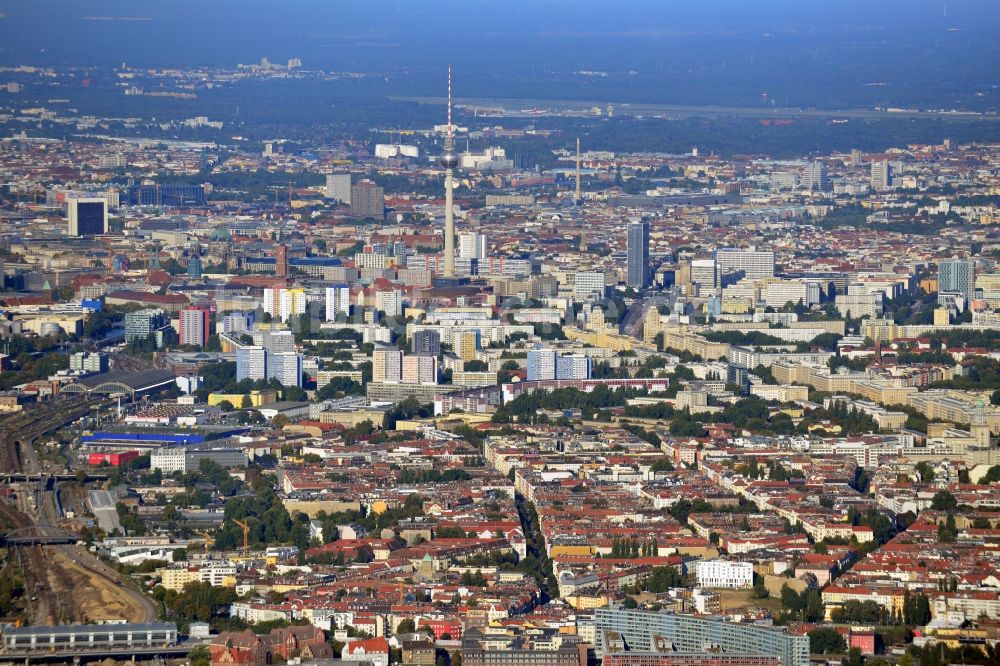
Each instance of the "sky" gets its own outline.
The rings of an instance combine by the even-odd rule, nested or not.
[[[822,96],[824,86],[843,92],[828,101],[867,105],[871,96],[859,87],[892,85],[901,100],[925,93],[949,103],[972,104],[999,83],[1000,51],[994,36],[1000,24],[1000,3],[995,0],[635,0],[415,0],[403,2],[339,0],[184,0],[129,2],[103,0],[0,0],[0,64],[165,67],[231,67],[266,57],[275,62],[301,57],[306,68],[385,73],[407,94],[421,92],[448,62],[455,64],[456,78],[465,77],[467,94],[530,97],[553,89],[553,82],[580,70],[607,74],[607,80],[585,79],[579,98],[589,90],[602,98],[619,90],[628,99],[662,100],[670,87],[708,88],[695,97],[728,99],[727,89],[738,87],[737,100],[767,94],[799,105]]]

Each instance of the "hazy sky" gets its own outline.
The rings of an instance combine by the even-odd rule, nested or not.
[[[616,0],[412,0],[389,2],[381,0],[185,0],[126,2],[103,0],[0,0],[0,64],[179,66],[231,67],[266,57],[277,63],[298,56],[307,68],[386,74],[380,94],[437,94],[444,65],[454,63],[463,94],[475,96],[536,97],[547,93],[586,99],[652,101],[676,99],[744,103],[769,95],[779,103],[860,106],[911,104],[978,109],[1000,107],[1000,51],[995,36],[1000,23],[999,0]],[[579,69],[607,72],[607,78],[580,78]]]
[[[629,64],[638,67],[696,38],[722,51],[737,47],[746,37],[814,36],[826,47],[836,48],[835,34],[847,41],[877,37],[888,40],[886,58],[895,59],[907,54],[893,51],[906,38],[933,48],[935,39],[947,38],[947,28],[959,29],[969,41],[984,38],[1000,28],[1000,3],[995,0],[772,0],[622,1],[572,0],[409,0],[402,2],[335,0],[183,0],[128,2],[101,0],[0,0],[0,59],[7,64],[20,61],[101,64],[128,61],[144,65],[194,64],[229,65],[267,55],[276,60],[295,55],[318,67],[374,67],[464,60],[474,65],[523,66],[526,60],[595,67]]]

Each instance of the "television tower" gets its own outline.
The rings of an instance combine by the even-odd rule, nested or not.
[[[445,170],[445,225],[444,236],[444,276],[448,278],[454,277],[454,230],[453,207],[454,170],[458,164],[458,158],[454,150],[454,134],[452,122],[452,98],[451,65],[448,66],[447,121],[444,143],[444,152],[439,159],[439,163]]]

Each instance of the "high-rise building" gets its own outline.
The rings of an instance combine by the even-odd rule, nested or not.
[[[460,331],[452,333],[452,349],[453,353],[464,361],[468,361],[476,359],[476,353],[480,346],[480,330],[473,330],[471,331]]]
[[[346,173],[339,173],[337,174],[330,174],[326,176],[326,191],[327,197],[345,204],[351,204],[351,175]]]
[[[591,378],[592,364],[591,360],[588,356],[581,354],[574,354],[562,356],[558,355],[556,351],[551,349],[534,349],[528,351],[526,360],[527,380],[534,381],[561,379],[587,379]]]
[[[476,232],[471,232],[459,235],[459,257],[469,259],[484,259],[487,255],[487,236]]]
[[[351,216],[362,219],[367,218],[382,219],[384,215],[384,189],[370,180],[363,180],[351,187]]]
[[[261,345],[270,353],[287,353],[296,351],[294,334],[289,330],[266,330],[261,333]]]
[[[108,358],[105,354],[80,351],[75,353],[70,356],[70,369],[85,372],[105,372],[108,368]]]
[[[745,589],[753,586],[753,562],[740,562],[717,559],[709,561],[701,561],[696,563],[696,575],[699,587],[710,588]]]
[[[372,356],[372,374],[374,382],[399,383],[402,378],[402,366],[403,352],[398,349],[388,346],[374,349]]]
[[[938,266],[938,293],[961,293],[968,299],[973,298],[975,286],[975,261],[971,259],[962,260],[958,259],[941,261]]]
[[[244,379],[262,380],[267,378],[267,353],[263,346],[253,345],[240,346],[236,350],[236,380],[240,381]]]
[[[72,198],[67,201],[68,236],[78,236],[99,235],[108,233],[108,210],[106,198]]]
[[[718,617],[702,617],[661,612],[599,608],[595,610],[595,650],[599,660],[606,654],[615,650],[613,645],[622,643],[636,650],[648,650],[658,636],[671,642],[678,653],[704,653],[707,645],[716,646],[722,654],[762,655],[780,658],[782,666],[808,666],[810,662],[810,644],[808,635],[789,634],[784,628],[751,624],[739,624],[726,621]]]
[[[299,288],[283,290],[280,297],[279,308],[279,316],[282,321],[287,321],[291,318],[306,313],[306,295],[304,290]]]
[[[642,289],[648,286],[649,270],[649,223],[645,220],[629,222],[627,226],[627,285],[636,289]]]
[[[207,307],[190,306],[181,309],[178,315],[179,341],[180,345],[189,345],[199,347],[203,347],[206,343],[210,334],[210,313]]]
[[[852,149],[850,154],[851,160],[851,164],[856,167],[862,163],[863,155],[861,150],[857,149]]]
[[[888,160],[880,160],[871,163],[870,180],[870,187],[874,190],[879,191],[888,189],[892,183],[892,179],[891,168]]]
[[[388,316],[398,316],[402,314],[402,292],[397,290],[376,291],[375,308],[383,312]]]
[[[350,316],[350,288],[344,284],[326,287],[325,319],[328,321],[335,321],[338,315]]]
[[[804,170],[802,183],[807,189],[825,192],[831,190],[831,183],[828,174],[827,166],[824,162],[818,161],[813,161],[806,165]]]
[[[294,352],[283,352],[279,353],[266,353],[266,374],[268,379],[275,379],[284,386],[301,386],[302,368],[302,356]]]
[[[264,311],[280,321],[286,321],[291,317],[305,313],[307,304],[305,291],[300,288],[287,289],[283,288],[264,288],[263,307]]]
[[[125,313],[125,338],[126,342],[145,339],[168,324],[166,314],[162,309],[152,308]]]
[[[744,277],[753,280],[774,276],[775,270],[774,251],[758,251],[755,246],[749,248],[721,248],[716,251],[715,258],[719,280],[725,282],[727,277],[734,278],[733,281]]]
[[[527,381],[539,381],[556,379],[556,354],[555,350],[547,349],[534,349],[528,351],[526,364],[527,376]]]
[[[605,272],[601,271],[577,271],[574,276],[574,295],[576,298],[585,299],[593,297],[604,298],[607,289]]]
[[[436,384],[438,377],[438,357],[427,354],[405,355],[402,359],[401,382],[408,384]]]
[[[254,322],[255,316],[252,310],[247,312],[230,313],[224,316],[222,320],[222,328],[221,332],[229,334],[231,333],[240,334],[245,333],[251,330]]]
[[[564,380],[590,379],[592,370],[592,361],[590,357],[583,354],[570,354],[557,357],[556,362],[556,379]]]
[[[411,345],[411,351],[415,354],[429,354],[436,355],[440,354],[441,348],[441,336],[437,331],[431,330],[420,330],[413,333]]]
[[[694,259],[690,261],[690,283],[698,285],[702,295],[706,295],[709,291],[713,292],[719,287],[717,264],[714,259]]]

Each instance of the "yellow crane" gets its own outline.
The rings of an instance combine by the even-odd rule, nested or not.
[[[250,528],[248,524],[244,521],[237,519],[233,519],[234,523],[241,527],[243,534],[243,555],[247,557],[249,550],[249,536]]]
[[[204,539],[204,549],[207,553],[214,541],[211,531],[201,530],[196,530],[196,533],[200,534]]]

